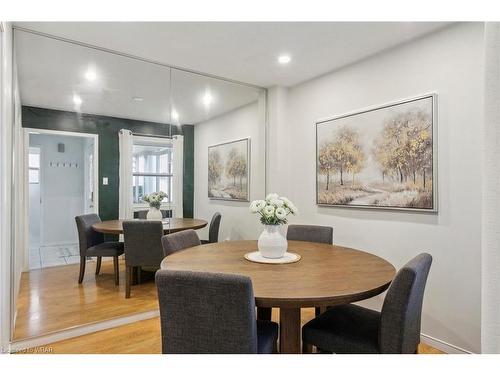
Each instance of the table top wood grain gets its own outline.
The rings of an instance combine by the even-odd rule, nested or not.
[[[201,229],[207,225],[207,221],[201,219],[189,218],[170,218],[166,219],[163,219],[164,224],[163,225],[165,234],[172,233],[188,229]],[[122,224],[123,220],[107,220],[94,224],[92,227],[95,231],[108,234],[123,234],[123,229]],[[139,220],[137,219],[131,219],[134,220]]]
[[[269,307],[292,308],[329,306],[354,302],[372,297],[381,293],[387,289],[395,275],[395,269],[393,265],[378,256],[362,251],[334,245],[297,241],[288,241],[288,251],[297,253],[302,257],[300,261],[292,264],[262,264],[250,262],[244,258],[244,254],[257,250],[257,241],[229,241],[193,247],[168,256],[162,261],[161,268],[171,270],[185,270],[239,274],[249,276],[252,280],[257,307]]]

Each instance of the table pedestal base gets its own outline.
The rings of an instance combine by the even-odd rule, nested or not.
[[[300,308],[280,308],[280,354],[301,354],[301,312]]]

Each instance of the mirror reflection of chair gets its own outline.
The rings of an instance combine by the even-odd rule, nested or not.
[[[150,271],[155,271],[160,268],[160,264],[164,257],[163,252],[161,239],[163,235],[163,226],[161,221],[137,220],[123,221],[124,248],[126,269],[126,290],[125,297],[130,299],[133,272],[137,270],[137,280],[140,284],[140,278],[141,268]]]
[[[201,244],[216,243],[218,242],[220,224],[221,222],[221,214],[217,211],[213,216],[210,223],[209,230],[209,239],[207,240],[201,240]]]
[[[303,352],[312,352],[312,344],[323,351],[341,354],[411,354],[416,353],[420,339],[421,319],[422,307],[425,287],[432,260],[432,256],[424,253],[417,256],[401,268],[392,282],[384,301],[381,312],[376,311],[351,304],[332,307],[322,314],[304,325],[302,332],[302,337],[304,345]]]
[[[190,229],[166,235],[161,238],[161,243],[163,247],[163,252],[164,256],[167,256],[181,250],[192,247],[202,244],[195,230]]]
[[[156,273],[156,283],[158,291],[162,337],[162,354],[269,354],[277,352],[278,324],[268,321],[257,321],[255,315],[255,301],[251,279],[245,276],[214,273],[183,271],[173,271],[161,270]]]
[[[86,215],[75,216],[79,240],[80,258],[80,269],[78,282],[80,285],[83,281],[85,270],[87,257],[97,257],[96,269],[95,274],[98,275],[100,271],[102,257],[113,257],[115,280],[115,284],[119,286],[119,276],[118,257],[124,253],[124,246],[122,242],[108,241],[104,242],[104,235],[93,230],[92,225],[101,222],[101,220],[97,214],[86,214]]]

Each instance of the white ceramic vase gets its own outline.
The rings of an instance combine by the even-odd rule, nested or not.
[[[258,242],[258,249],[262,256],[266,258],[282,258],[286,252],[288,243],[285,237],[281,233],[279,229],[279,225],[264,225],[264,230],[259,237]]]
[[[161,221],[163,217],[160,209],[154,207],[150,207],[146,217],[147,220],[159,220]]]

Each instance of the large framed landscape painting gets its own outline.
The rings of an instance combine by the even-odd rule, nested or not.
[[[436,95],[431,94],[316,122],[316,164],[317,204],[331,206],[412,210],[437,212],[436,174]]]
[[[208,197],[212,199],[243,201],[249,201],[250,169],[250,138],[247,138],[210,146],[208,149]]]

